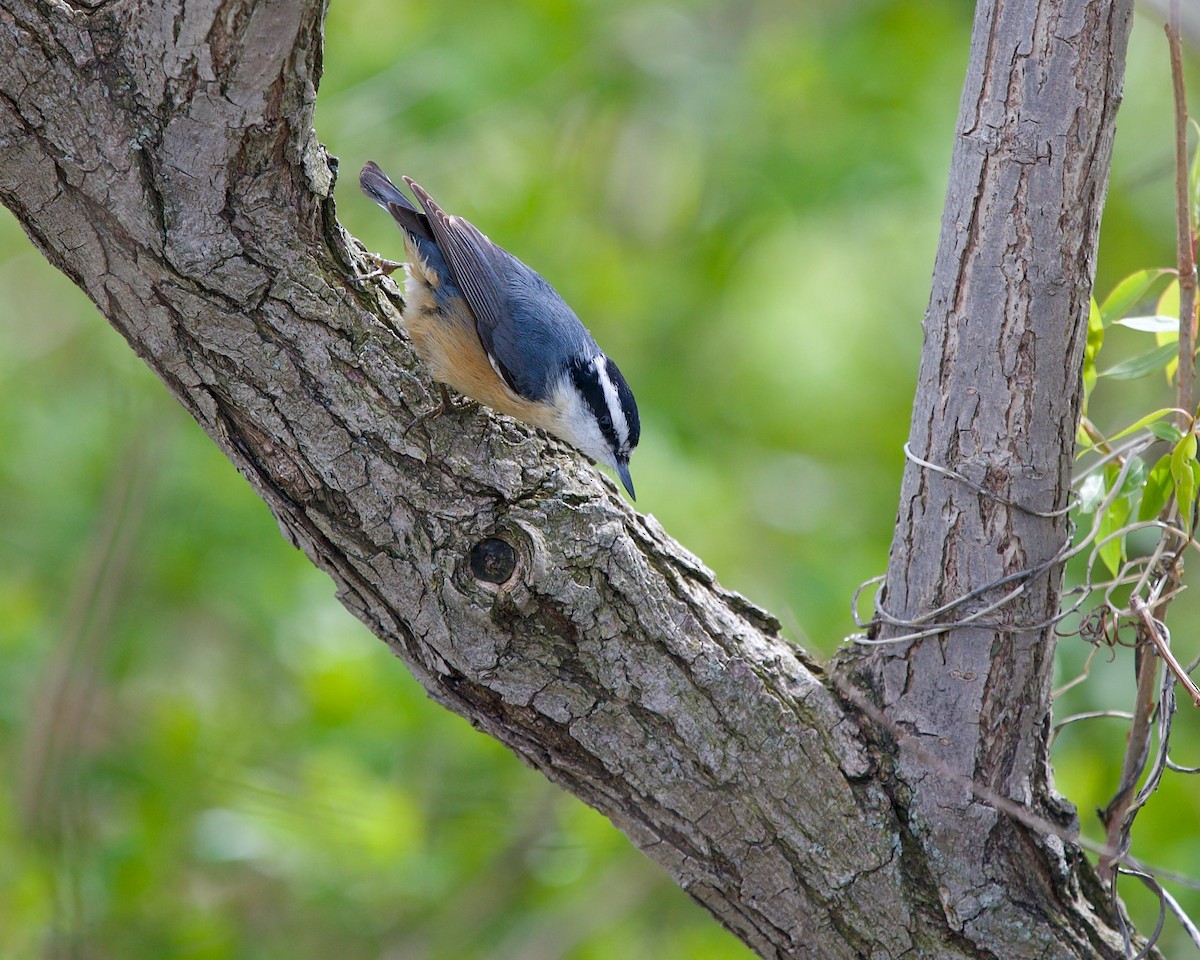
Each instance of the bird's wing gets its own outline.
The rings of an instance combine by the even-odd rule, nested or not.
[[[446,214],[425,190],[406,176],[404,180],[416,197],[427,215],[434,238],[475,317],[478,335],[490,361],[509,386],[520,395],[530,397],[531,384],[520,362],[520,354],[503,346],[513,339],[503,333],[511,322],[501,273],[509,257],[473,225],[463,218]]]

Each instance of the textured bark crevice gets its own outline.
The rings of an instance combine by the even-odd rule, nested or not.
[[[514,422],[466,407],[408,434],[402,426],[434,400],[400,329],[396,287],[356,278],[357,245],[337,225],[331,193],[337,172],[311,130],[325,9],[319,0],[127,0],[85,11],[31,0],[0,4],[0,195],[42,252],[84,290],[268,503],[285,535],[334,579],[340,599],[400,656],[431,695],[606,815],[712,913],[764,957],[1118,957],[1092,871],[1074,849],[1029,835],[972,797],[971,777],[1060,819],[1045,778],[1045,715],[1051,639],[1018,628],[1055,608],[1058,571],[1036,582],[999,630],[976,628],[862,657],[836,668],[870,688],[892,721],[881,728],[831,692],[822,673],[780,637],[774,618],[717,586],[711,573],[576,456]],[[1080,302],[1085,302],[1122,65],[1129,3],[1026,1],[981,5],[931,309],[913,449],[1025,504],[1061,504],[1078,391]],[[1031,518],[918,469],[908,470],[885,602],[902,618],[1051,554],[1063,537],[1062,519]],[[510,544],[517,571],[500,586],[475,577],[468,556],[488,536]],[[1051,411],[1052,436],[1015,429]],[[934,767],[904,747],[907,736],[936,754]]]

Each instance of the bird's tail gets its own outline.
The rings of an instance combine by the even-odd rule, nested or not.
[[[360,175],[360,184],[365,194],[378,204],[386,209],[389,204],[395,204],[412,210],[416,209],[408,198],[388,177],[376,163],[368,161],[363,168]]]
[[[364,166],[360,174],[360,185],[365,194],[376,203],[388,211],[403,229],[420,237],[432,239],[432,232],[427,218],[374,162],[368,161]]]

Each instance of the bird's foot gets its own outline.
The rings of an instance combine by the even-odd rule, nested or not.
[[[366,272],[356,274],[358,281],[364,281],[389,276],[398,269],[404,266],[404,262],[388,260],[376,254],[366,253],[364,259],[374,264],[374,268]]]
[[[440,405],[415,416],[404,429],[401,435],[405,436],[417,425],[426,423],[444,414],[453,413],[456,408],[445,386],[438,383],[441,395],[441,401]]]

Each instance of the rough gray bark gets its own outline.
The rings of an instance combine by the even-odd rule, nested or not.
[[[79,285],[251,482],[292,540],[335,580],[341,600],[396,652],[435,697],[602,812],[763,957],[1118,957],[1120,950],[1091,870],[1078,854],[1020,830],[843,703],[814,666],[778,637],[773,619],[715,584],[711,574],[569,452],[485,411],[460,411],[406,437],[400,426],[434,401],[398,327],[395,287],[355,279],[356,247],[337,225],[331,195],[335,170],[311,130],[324,7],[314,0],[130,0],[87,7],[29,0],[0,4],[0,195],[44,254]],[[915,448],[1020,502],[1049,507],[1061,503],[1077,402],[1080,338],[1129,20],[1128,0],[1017,0],[980,4],[914,423]],[[938,763],[1045,810],[1044,744],[1051,638],[1010,629],[1048,614],[1058,600],[1058,570],[1003,614],[1008,629],[958,631],[849,664],[902,727],[939,746]],[[918,470],[908,471],[885,603],[901,617],[1054,553],[1064,524],[1029,518]],[[515,550],[516,569],[499,586],[479,575],[477,544],[494,537]]]

